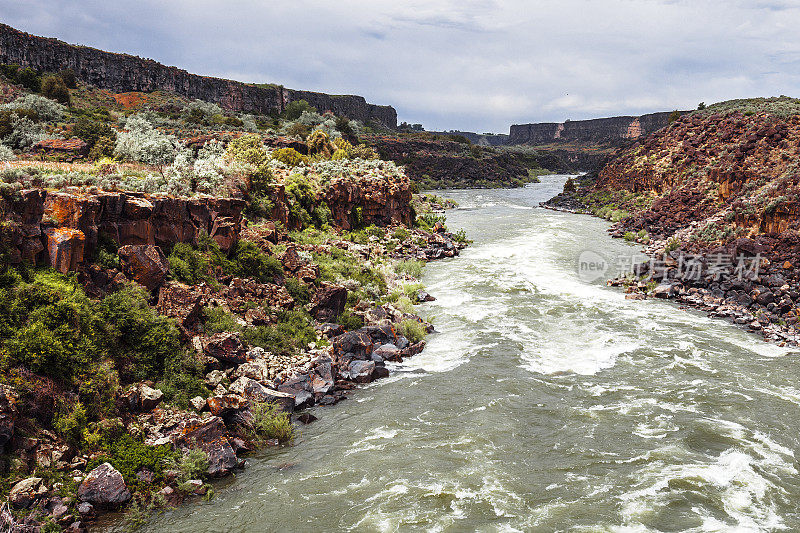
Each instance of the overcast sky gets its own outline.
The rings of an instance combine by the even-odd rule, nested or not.
[[[506,132],[511,123],[554,121],[694,108],[698,103],[753,96],[800,95],[800,0],[583,1],[463,0],[280,1],[272,0],[0,0],[0,20],[21,30],[109,50],[147,57],[197,73],[251,82],[275,82],[292,88],[362,95],[370,102],[395,106],[400,121],[421,122],[428,129]]]

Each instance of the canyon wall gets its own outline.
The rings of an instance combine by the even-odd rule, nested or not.
[[[115,93],[137,91],[148,92],[158,90],[169,91],[190,98],[214,102],[231,111],[257,113],[281,112],[289,102],[304,99],[321,112],[328,111],[359,121],[377,121],[389,127],[397,127],[397,113],[393,107],[370,104],[361,96],[328,94],[290,89],[275,85],[252,85],[225,79],[196,75],[175,67],[166,66],[155,61],[126,54],[112,53],[84,46],[72,45],[53,38],[37,37],[0,23],[0,63],[27,66],[42,72],[55,72],[65,69],[72,69],[81,81]]]
[[[541,123],[512,125],[510,129],[509,144],[520,144],[541,145],[555,143],[574,143],[618,145],[650,134],[668,125],[668,120],[671,112],[661,112],[637,116],[624,116],[585,120],[567,121],[563,123]]]

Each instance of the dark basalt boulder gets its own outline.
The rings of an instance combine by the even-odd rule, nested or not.
[[[374,344],[369,334],[362,330],[347,332],[334,338],[332,342],[334,349],[334,353],[338,356],[346,354],[350,354],[354,357],[362,359],[366,359],[372,352]]]
[[[78,499],[83,502],[90,502],[94,507],[109,508],[116,508],[130,500],[132,496],[126,485],[121,473],[108,463],[103,463],[88,474],[79,487],[77,493]]]
[[[348,292],[346,288],[339,286],[325,284],[317,290],[311,305],[310,313],[316,319],[322,322],[331,322],[341,315],[344,310],[347,299]]]
[[[226,436],[226,428],[222,418],[215,416],[203,418],[194,418],[183,422],[173,433],[170,439],[177,449],[186,450],[193,448],[199,448],[207,454],[209,461],[208,474],[213,477],[220,477],[229,473],[237,466],[239,462],[234,450]]]

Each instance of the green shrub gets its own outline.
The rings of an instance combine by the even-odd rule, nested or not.
[[[197,250],[187,243],[176,243],[168,257],[170,272],[174,278],[181,282],[191,285],[196,285],[203,281],[210,282],[213,278],[210,272],[210,265],[206,258]]]
[[[387,287],[385,279],[381,273],[373,267],[369,267],[356,260],[345,251],[334,247],[324,254],[313,254],[314,262],[320,267],[320,280],[338,282],[349,279],[356,280],[362,287],[373,286],[380,292],[385,292]]]
[[[129,378],[141,380],[162,376],[168,360],[180,351],[179,333],[174,324],[166,318],[157,314],[148,306],[146,294],[141,289],[127,288],[107,296],[100,304],[96,316],[108,326],[106,334],[112,346],[110,352],[122,374]]]
[[[84,430],[87,424],[87,411],[79,401],[72,406],[62,405],[62,411],[56,415],[53,424],[54,429],[71,444],[76,445],[81,441]]]
[[[277,406],[271,402],[257,403],[253,411],[254,420],[253,425],[255,434],[258,438],[265,439],[277,439],[281,443],[293,441],[295,431],[288,414],[279,410]]]
[[[307,158],[292,148],[280,148],[282,149],[277,149],[272,152],[271,158],[284,164],[291,168],[298,166],[304,163]]]
[[[246,135],[233,140],[229,143],[226,149],[226,153],[232,160],[253,165],[258,168],[267,163],[267,154],[264,148],[263,141],[259,135]]]
[[[70,105],[71,100],[69,91],[64,81],[60,76],[54,75],[46,75],[41,82],[41,88],[40,90],[42,95],[65,105]]]
[[[408,276],[419,279],[422,275],[422,270],[425,265],[424,261],[412,260],[401,260],[395,264],[395,272],[400,275]]]
[[[206,478],[208,474],[209,462],[208,456],[202,449],[192,448],[181,454],[174,455],[166,460],[165,465],[165,469],[175,471],[177,474],[176,480],[179,489],[187,492],[192,489],[185,484],[190,480],[202,480]]]
[[[95,147],[99,140],[104,137],[109,139],[113,145],[116,140],[117,136],[116,131],[107,124],[103,122],[97,121],[82,115],[73,127],[72,134],[86,142],[90,149]],[[108,155],[113,154],[113,146],[112,147]]]
[[[285,286],[287,290],[296,302],[297,304],[302,305],[309,303],[311,295],[310,288],[306,284],[295,278],[290,277],[285,279]]]
[[[426,213],[417,217],[416,222],[417,227],[427,231],[431,231],[435,225],[439,222],[444,225],[446,222],[446,216],[434,213]]]
[[[402,335],[409,339],[410,343],[416,343],[424,339],[426,335],[425,327],[419,322],[413,319],[405,319],[399,324],[398,330]]]
[[[362,317],[356,315],[350,310],[345,310],[338,318],[337,322],[347,331],[357,330],[364,326],[364,322]]]
[[[263,253],[259,247],[252,241],[241,240],[237,243],[232,260],[233,264],[232,266],[234,275],[241,277],[250,277],[263,282],[272,282],[283,274],[282,264],[276,257]]]
[[[273,327],[272,325],[244,328],[242,335],[243,340],[252,346],[258,346],[274,353],[291,354],[307,348],[309,343],[317,341],[317,335],[309,315],[303,310],[293,310],[291,311],[280,311],[277,315],[277,322]]]
[[[151,487],[137,478],[136,473],[144,468],[154,473],[154,481],[163,480],[164,464],[168,464],[173,455],[170,445],[150,446],[128,433],[115,432],[104,435],[103,443],[106,451],[88,463],[87,472],[105,462],[109,463],[122,474],[128,488],[134,491],[141,489],[147,490]]]
[[[393,233],[392,237],[400,241],[404,241],[410,237],[410,233],[407,228],[402,226],[398,226]]]
[[[37,72],[30,67],[26,67],[18,71],[13,80],[14,81],[22,85],[29,90],[33,92],[39,92],[41,87],[41,79]]]
[[[58,75],[63,81],[66,87],[70,89],[74,89],[77,88],[77,82],[75,74],[72,69],[65,69],[60,71]]]
[[[223,307],[205,307],[203,311],[204,315],[204,332],[207,336],[225,332],[236,332],[241,331],[242,327],[236,319],[234,315],[228,312]]]
[[[289,102],[281,114],[281,118],[292,121],[297,119],[305,112],[316,112],[317,110],[306,101],[307,100],[300,100]]]
[[[113,156],[115,146],[115,142],[111,137],[103,136],[97,140],[95,144],[91,149],[88,157],[93,160],[99,160],[104,158]]]
[[[204,382],[205,371],[203,362],[195,350],[188,348],[183,350],[179,350],[167,360],[163,380],[158,383],[158,387],[164,394],[165,401],[183,409],[189,408],[189,399],[198,396],[207,397],[211,394]]]

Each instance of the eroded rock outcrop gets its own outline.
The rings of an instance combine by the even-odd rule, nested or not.
[[[122,246],[130,245],[171,246],[179,242],[196,243],[201,236],[207,234],[217,241],[223,251],[228,251],[239,240],[244,200],[208,197],[181,198],[154,196],[128,192],[100,192],[93,194],[74,192],[50,192],[39,189],[22,190],[11,198],[0,198],[0,209],[9,225],[3,235],[3,240],[10,246],[12,262],[26,261],[51,266],[61,272],[74,271],[94,255],[101,234]]]

